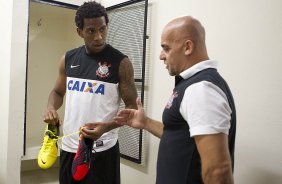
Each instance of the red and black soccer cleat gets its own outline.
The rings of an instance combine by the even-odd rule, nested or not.
[[[81,134],[80,137],[80,138],[77,152],[74,158],[72,165],[72,171],[73,179],[77,180],[75,181],[79,181],[81,180],[85,177],[89,170],[90,166],[91,155],[93,147],[94,141],[94,140],[88,138],[84,138]]]

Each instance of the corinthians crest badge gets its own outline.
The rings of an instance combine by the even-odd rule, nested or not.
[[[167,103],[165,108],[168,109],[170,109],[175,98],[178,97],[178,92],[176,91],[174,92],[173,93],[170,98],[168,102]]]
[[[108,62],[99,62],[99,67],[96,71],[96,75],[97,75],[102,78],[108,77],[110,73],[109,72],[109,68],[113,65],[106,63]]]

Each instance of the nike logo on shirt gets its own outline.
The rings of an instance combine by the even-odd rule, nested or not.
[[[69,67],[74,68],[75,68],[81,65],[72,65]]]

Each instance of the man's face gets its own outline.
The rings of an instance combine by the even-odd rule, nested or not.
[[[161,44],[162,50],[160,54],[160,60],[163,60],[165,65],[168,70],[169,74],[172,76],[179,75],[182,71],[183,65],[184,59],[183,61],[184,54],[183,41],[178,39],[179,37],[176,33],[169,29],[164,29],[164,30],[161,37]]]
[[[84,40],[86,48],[86,50],[88,54],[92,54],[100,52],[103,50],[106,44],[107,30],[107,26],[104,15],[103,17],[95,18],[84,19],[84,26],[82,30],[80,29],[78,29],[78,33]]]

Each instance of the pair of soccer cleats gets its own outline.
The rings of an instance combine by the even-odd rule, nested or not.
[[[59,136],[59,127],[55,125],[48,124],[45,129],[44,138],[44,140],[41,148],[38,155],[38,159],[37,159],[39,167],[43,169],[47,169],[51,167],[55,162],[57,158],[58,154],[58,148],[57,143]],[[72,167],[72,174],[74,179],[78,181],[82,180],[86,175],[88,172],[90,167],[91,155],[93,148],[94,141],[92,139],[86,138],[84,138],[81,133],[77,152],[73,160]]]

